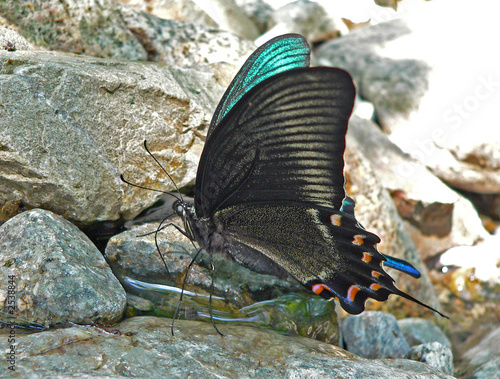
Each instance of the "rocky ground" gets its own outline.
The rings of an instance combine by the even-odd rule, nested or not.
[[[497,10],[449,0],[384,2],[343,2],[214,0],[110,1],[0,1],[0,293],[1,318],[0,342],[2,375],[25,377],[261,377],[500,378],[500,326],[498,308],[500,277],[500,129],[495,124],[500,93],[500,74],[495,42]],[[296,282],[254,273],[222,258],[215,258],[216,274],[213,289],[214,320],[223,337],[211,326],[208,307],[212,281],[208,256],[203,253],[188,276],[180,320],[171,326],[185,272],[195,252],[190,242],[172,228],[154,234],[172,199],[122,183],[120,175],[139,185],[166,191],[174,189],[170,180],[144,150],[143,140],[176,182],[188,194],[192,186],[210,118],[224,90],[248,55],[269,38],[288,32],[302,33],[313,47],[313,64],[343,68],[353,76],[357,90],[355,109],[348,128],[345,161],[346,190],[356,201],[356,215],[363,226],[381,236],[380,251],[412,262],[424,274],[417,280],[391,271],[401,289],[450,315],[450,321],[432,314],[426,309],[394,296],[384,303],[369,302],[368,311],[357,317],[339,313],[346,350],[336,347],[341,333],[333,304],[306,293]],[[157,242],[167,261],[168,274],[157,252]]]

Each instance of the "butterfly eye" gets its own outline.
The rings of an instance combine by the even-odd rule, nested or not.
[[[182,204],[178,204],[175,210],[175,211],[178,216],[183,216],[184,214],[184,206],[183,208]]]

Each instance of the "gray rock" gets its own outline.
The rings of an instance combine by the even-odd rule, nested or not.
[[[168,190],[173,184],[163,176],[157,164],[147,156],[142,141],[148,140],[150,149],[164,165],[180,187],[194,180],[202,145],[198,129],[208,123],[210,113],[216,104],[216,99],[223,88],[214,82],[213,73],[149,64],[120,62],[49,52],[32,51],[14,52],[0,51],[1,82],[0,89],[0,102],[3,106],[3,115],[0,119],[2,162],[0,173],[0,208],[14,204],[14,214],[3,214],[4,220],[14,215],[18,208],[44,207],[80,224],[101,220],[114,220],[120,217],[131,218],[155,201],[159,194],[130,187],[121,182],[120,173],[136,184]]]
[[[16,371],[19,376],[44,378],[55,377],[140,377],[145,378],[178,377],[263,378],[275,377],[294,378],[312,377],[317,378],[341,377],[347,379],[362,378],[421,379],[452,378],[423,363],[400,359],[394,360],[365,360],[332,345],[300,337],[291,337],[257,328],[234,325],[223,325],[224,338],[218,335],[210,324],[196,322],[176,321],[174,338],[170,332],[170,320],[151,317],[135,317],[116,325],[114,334],[95,327],[77,327],[53,330],[35,334],[15,336],[19,343],[16,359]],[[6,372],[8,364],[4,358],[0,363],[1,372]]]
[[[433,323],[425,319],[419,318],[405,318],[397,321],[398,325],[410,346],[426,344],[434,342],[438,342],[445,347],[451,348],[451,343],[441,329]]]
[[[237,35],[250,40],[253,40],[257,38],[259,34],[257,27],[251,20],[236,4],[235,0],[206,0],[199,2],[198,0],[197,5],[201,8],[216,22],[219,29],[226,30]]]
[[[24,37],[38,47],[54,50],[114,59],[136,61],[159,61],[183,66],[214,62],[223,60],[232,63],[238,62],[242,55],[249,55],[254,48],[253,44],[227,32],[217,30],[212,26],[206,26],[199,23],[203,18],[197,18],[193,23],[165,19],[129,6],[110,0],[90,0],[84,3],[72,2],[64,5],[56,0],[46,0],[43,5],[37,3],[27,8],[12,0],[0,5],[0,13],[5,14],[8,21],[22,33]],[[242,13],[238,22],[234,22],[233,29],[238,27],[250,34],[252,39],[257,37],[256,27]],[[56,17],[59,22],[51,22]],[[225,21],[227,25],[227,7]],[[225,12],[220,12],[221,18]],[[254,33],[250,31],[253,27]]]
[[[377,52],[377,48],[389,42],[410,34],[411,30],[407,24],[401,20],[397,19],[373,25],[354,29],[348,34],[337,39],[332,40],[320,46],[315,52],[320,65],[324,65],[343,68],[349,71],[357,85],[363,81],[365,70],[374,65],[382,65],[384,59]]]
[[[405,219],[406,227],[416,245],[417,249],[424,259],[455,246],[464,245],[472,245],[489,236],[470,201],[448,187],[435,176],[421,163],[413,159],[403,152],[371,121],[354,116],[350,120],[347,136],[347,144],[356,147],[370,162],[376,175],[383,179],[383,186],[390,191],[401,215]]]
[[[371,101],[375,108],[377,117],[386,132],[390,135],[401,122],[401,119],[405,120],[418,110],[421,100],[428,90],[429,84],[429,73],[431,68],[427,63],[413,59],[395,60],[384,58],[380,58],[365,67],[363,74],[359,83],[359,95],[363,98]]]
[[[158,247],[169,268],[166,268],[160,256],[155,243],[155,233],[160,223],[150,223],[135,227],[111,237],[106,247],[105,254],[106,259],[115,273],[119,278],[126,277],[141,280],[148,280],[155,283],[174,285],[178,282],[172,275],[184,275],[187,266],[191,261],[195,253],[188,239],[173,227],[169,227],[158,233]]]
[[[13,30],[0,26],[0,50],[14,51],[21,50],[31,50],[31,46],[29,44],[26,39],[21,36]]]
[[[145,48],[148,55],[147,60],[156,61],[179,66],[192,66],[210,63],[223,62],[234,64],[241,63],[243,57],[250,55],[256,47],[251,41],[245,40],[229,32],[219,30],[199,24],[163,19],[147,13],[142,13],[130,8],[124,7],[121,11],[123,21]]]
[[[213,29],[225,30],[248,40],[254,40],[259,34],[254,20],[249,12],[246,12],[235,4],[234,0],[206,0],[202,1],[190,0],[161,0],[145,2],[141,0],[123,0],[122,3],[129,7],[150,13],[160,19],[180,21],[191,24],[201,24],[209,27],[214,31]],[[190,46],[195,49],[197,48],[197,43]],[[198,41],[202,44],[206,41]]]
[[[380,51],[385,45],[408,36],[413,32],[404,20],[398,19],[390,21],[355,29],[350,34],[326,43],[316,50],[318,62],[322,65],[329,65],[346,69],[353,77],[357,85],[358,94],[364,99],[372,102],[375,108],[377,120],[389,135],[402,123],[406,123],[409,117],[418,110],[421,100],[428,90],[431,67],[428,63],[417,59],[394,59],[383,56]]]
[[[83,53],[95,56],[118,59],[135,60],[147,60],[147,52],[131,31],[126,27],[120,12],[121,5],[110,0],[91,0],[84,2],[73,1],[62,3],[56,0],[48,0],[41,3],[35,3],[28,7],[16,0],[10,0],[0,3],[0,12],[30,43],[40,48],[77,53]]]
[[[239,7],[254,23],[257,27],[261,34],[267,31],[270,25],[273,12],[273,7],[264,0],[236,0],[236,2]]]
[[[500,379],[500,357],[496,357],[481,365],[481,366],[474,371],[470,377],[474,379]]]
[[[396,318],[392,315],[387,313],[370,311],[366,311],[360,315],[348,316],[342,323],[342,332],[347,350],[355,354],[365,358],[401,358],[407,353],[410,347],[399,327]]]
[[[298,33],[304,36],[307,40],[313,41],[321,38],[326,35],[331,36],[339,35],[341,22],[336,22],[328,14],[322,6],[316,2],[305,0],[298,0],[287,4],[279,8],[272,13],[269,23],[272,27],[255,42],[259,45],[274,37],[288,33]]]
[[[384,188],[383,183],[375,173],[376,165],[372,165],[369,160],[363,153],[365,146],[360,144],[350,135],[351,124],[348,129],[345,158],[346,193],[356,201],[355,213],[358,220],[368,230],[377,234],[383,240],[377,246],[382,253],[404,259],[410,262],[422,273],[422,277],[416,280],[395,270],[389,269],[390,275],[394,277],[399,288],[435,308],[439,306],[433,286],[429,278],[425,267],[412,239],[408,233],[404,222],[399,215],[388,191]],[[378,307],[396,314],[400,317],[407,317],[411,315],[429,314],[429,311],[416,304],[396,296],[391,296],[386,302],[377,304]]]
[[[142,0],[124,0],[119,2],[126,4],[129,7],[139,10],[143,12],[147,12],[157,17],[168,20],[173,20],[182,21],[190,23],[199,23],[213,28],[217,27],[217,23],[202,9],[192,0],[158,0],[145,2]]]
[[[436,368],[449,375],[453,375],[454,371],[453,364],[453,354],[449,347],[444,346],[438,342],[433,342],[415,346],[414,346],[405,354],[405,358],[414,360],[425,363],[432,367]]]
[[[14,275],[16,306],[14,313],[16,322],[33,322],[48,325],[70,321],[76,323],[110,323],[118,321],[124,312],[126,301],[125,292],[98,250],[80,230],[61,217],[45,210],[35,209],[18,215],[0,226],[0,277],[3,283],[7,283],[9,276]],[[2,284],[1,296],[3,300],[2,309],[6,304],[5,288]]]
[[[476,41],[483,41],[487,44],[495,43],[492,37],[496,32],[484,29],[482,18],[471,17],[471,8],[467,6],[456,7],[450,2],[443,2],[439,5],[421,6],[422,18],[407,16],[403,19],[390,21],[354,30],[348,35],[325,44],[316,52],[321,65],[332,65],[347,69],[354,76],[360,95],[374,104],[378,122],[401,149],[429,167],[437,176],[452,186],[472,192],[498,194],[500,186],[499,155],[500,132],[491,126],[491,120],[496,118],[498,110],[494,105],[499,96],[498,67],[498,57],[493,57],[490,49],[479,49]],[[452,6],[456,18],[459,14],[476,23],[461,44],[455,45],[459,38],[450,39],[449,35],[459,35],[464,32],[462,23],[451,23],[448,28],[450,34],[442,35],[435,27]],[[469,52],[464,58],[463,51],[465,45]],[[428,15],[435,21],[430,23]]]
[[[496,328],[483,337],[479,343],[464,353],[463,358],[472,369],[473,373],[470,377],[480,379],[500,378],[500,327]]]

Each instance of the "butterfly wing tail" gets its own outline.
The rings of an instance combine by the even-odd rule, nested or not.
[[[396,288],[395,287],[396,291],[393,291],[393,293],[412,301],[435,312],[441,316],[447,319],[449,319],[449,317],[432,307],[422,302],[408,294]]]

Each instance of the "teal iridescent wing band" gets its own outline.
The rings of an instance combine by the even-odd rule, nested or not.
[[[310,48],[305,38],[297,34],[287,34],[272,39],[261,46],[250,56],[236,75],[221,99],[213,115],[209,129],[207,133],[207,138],[213,131],[213,130],[240,99],[242,96],[259,83],[268,78],[279,73],[295,68],[304,67],[309,67],[310,63]]]

